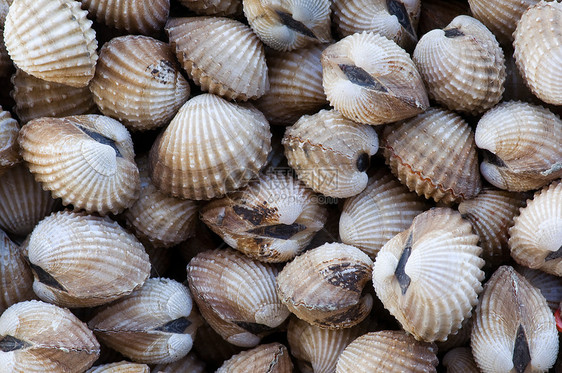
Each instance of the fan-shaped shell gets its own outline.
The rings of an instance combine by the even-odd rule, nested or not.
[[[170,363],[166,364],[159,364],[153,367],[151,373],[186,373],[184,372],[193,373],[206,373],[205,366],[206,364],[197,357],[194,352],[190,352],[183,358],[175,362]],[[198,329],[197,337],[199,334],[199,327]]]
[[[562,277],[556,276],[543,271],[521,266],[517,266],[516,269],[518,273],[525,277],[526,280],[533,286],[539,289],[541,293],[545,298],[549,307],[554,312],[558,309],[562,298]]]
[[[240,14],[242,13],[242,0],[180,0],[181,4],[186,7],[190,10],[200,15],[229,16]]]
[[[447,369],[447,373],[481,373],[473,358],[471,349],[467,347],[459,347],[449,351],[444,356],[442,361],[443,365]]]
[[[144,364],[133,363],[125,361],[120,362],[112,363],[95,366],[86,371],[86,373],[150,373],[150,369],[148,365]]]
[[[256,372],[281,373],[291,373],[293,370],[293,365],[290,358],[289,352],[285,346],[277,342],[258,346],[250,350],[241,352],[225,362],[215,373],[235,373]]]
[[[2,174],[4,170],[12,166],[21,161],[17,139],[20,128],[17,121],[12,118],[10,112],[3,110],[0,105],[0,174]]]
[[[33,280],[33,276],[22,254],[20,247],[10,240],[4,231],[0,230],[0,314],[9,307],[16,303],[35,298],[32,287]]]

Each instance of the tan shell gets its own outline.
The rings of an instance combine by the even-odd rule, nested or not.
[[[285,346],[277,342],[258,346],[250,350],[241,352],[225,362],[215,373],[236,373],[257,372],[280,373],[291,373],[293,370],[293,365],[290,357],[289,352]]]
[[[56,306],[38,301],[27,301],[15,304],[6,310],[0,317],[0,366],[3,372],[51,372],[80,373],[90,367],[99,356],[100,346],[93,334],[86,325],[82,322],[67,309],[60,308]]]
[[[33,276],[30,269],[24,259],[20,247],[10,240],[4,231],[0,230],[0,314],[14,304],[22,301],[34,299],[35,295],[32,288]]]
[[[110,219],[101,217],[67,211],[50,214],[37,225],[30,236],[27,255],[35,278],[33,289],[41,299],[66,307],[80,307],[100,305],[119,298],[140,287],[148,277],[150,272],[150,263],[142,245],[136,238]]]
[[[447,373],[481,373],[473,358],[471,349],[467,347],[459,347],[449,351],[444,356],[442,362],[443,366],[447,369]]]
[[[167,21],[166,29],[171,45],[175,50],[178,59],[190,78],[206,92],[216,94],[230,100],[244,101],[261,97],[269,88],[268,71],[265,59],[264,47],[261,42],[248,26],[232,19],[217,17],[188,17],[186,18],[171,18]]]
[[[93,95],[95,103],[103,114],[119,120],[129,129],[143,131],[157,128],[168,124],[179,109],[188,99],[190,92],[189,84],[181,74],[179,65],[171,48],[164,42],[145,36],[129,35],[115,38],[104,44],[101,50],[94,77],[91,81],[89,87]]]
[[[10,112],[3,110],[0,105],[0,175],[8,168],[21,161],[17,139],[20,127],[17,121],[11,117]]]
[[[417,194],[411,192],[386,170],[382,168],[371,177],[365,190],[358,195],[346,200],[343,206],[339,224],[339,233],[343,243],[358,247],[374,259],[382,246],[397,234],[405,230],[409,227],[416,216],[429,207]]]
[[[476,304],[478,295],[482,289],[481,282],[484,278],[484,273],[480,270],[485,262],[479,257],[482,250],[477,244],[478,238],[472,231],[471,224],[462,219],[459,213],[448,208],[435,208],[418,215],[409,229],[399,234],[385,244],[378,254],[373,269],[373,285],[378,296],[384,305],[397,319],[405,330],[412,334],[417,340],[434,341],[445,341],[450,333],[456,333],[461,327],[463,320],[470,317],[472,309]],[[456,284],[452,289],[451,283]]]
[[[251,28],[266,45],[276,50],[283,51],[289,51],[302,48],[314,43],[326,43],[331,40],[330,27],[330,0],[243,0],[243,10]]]
[[[371,294],[363,294],[363,289],[371,277],[372,262],[367,255],[355,247],[338,243],[332,243],[323,245],[302,254],[286,265],[280,273],[277,280],[277,292],[282,302],[299,318],[313,325],[325,328],[334,329],[347,328],[356,325],[366,318],[371,309],[373,301]]]
[[[453,112],[438,108],[434,108],[407,121],[385,128],[381,146],[384,150],[384,156],[394,175],[411,190],[422,196],[449,204],[472,198],[479,193],[481,186],[480,175],[478,171],[478,159],[474,139],[474,135],[469,125],[458,115]],[[455,167],[451,168],[452,163]]]
[[[545,298],[549,307],[554,312],[558,309],[562,298],[562,277],[556,276],[543,271],[521,266],[517,266],[516,269],[518,273],[525,277],[526,280],[533,286],[541,291],[541,293]]]
[[[142,364],[133,363],[125,361],[107,364],[95,366],[86,371],[86,373],[150,373],[150,369],[148,365]]]
[[[151,372],[154,373],[205,373],[205,363],[200,360],[192,351],[183,358],[175,362],[170,363],[166,364],[159,364],[153,367]],[[198,328],[197,336],[200,329]]]
[[[220,197],[226,193],[245,186],[258,172],[266,162],[267,155],[271,149],[271,135],[268,122],[260,112],[249,104],[241,105],[231,103],[213,94],[203,94],[193,98],[184,104],[170,124],[152,146],[150,154],[151,178],[155,186],[165,193],[176,197],[199,200]]]
[[[436,368],[439,362],[436,355],[437,349],[434,344],[417,341],[410,335],[402,331],[382,331],[368,333],[356,339],[343,351],[338,361],[336,373],[371,373],[376,366],[376,372],[394,373],[405,372],[436,372]]]
[[[202,315],[213,328],[218,333],[228,342],[238,346],[247,347],[252,347],[257,345],[263,335],[267,334],[284,322],[290,312],[281,302],[275,291],[276,278],[278,270],[272,265],[252,260],[240,253],[232,250],[214,250],[200,253],[191,260],[187,267],[187,279],[190,289]]]
[[[529,284],[527,280],[508,266],[501,266],[492,276],[486,284],[476,311],[476,316],[472,332],[471,345],[474,358],[483,373],[494,372],[545,372],[554,365],[558,351],[558,336],[553,315],[540,291]]]
[[[350,35],[325,49],[322,55],[323,77],[323,84],[327,98],[331,105],[346,117],[356,122],[374,125],[388,123],[411,117],[424,111],[429,107],[429,102],[422,80],[414,64],[407,53],[395,43],[373,32],[362,32],[364,33]]]
[[[327,217],[326,208],[319,202],[319,197],[290,175],[269,173],[238,193],[231,194],[222,199],[212,201],[201,209],[201,220],[223,239],[227,244],[254,259],[266,262],[283,262],[293,258],[305,249],[317,232],[322,229]]]
[[[440,29],[445,28],[457,15],[471,15],[469,4],[462,0],[424,0],[422,1],[418,27],[418,36],[421,36],[434,29]]]
[[[228,16],[240,14],[242,13],[242,0],[180,0],[181,4],[197,14],[202,15]]]
[[[480,166],[481,173],[490,183],[499,188],[514,191],[525,191],[539,188],[562,176],[562,120],[546,108],[528,103],[511,101],[502,103],[489,111],[478,122],[475,133],[475,143],[480,148],[486,150],[484,160]]]
[[[139,174],[134,159],[133,144],[129,133],[123,125],[114,119],[98,115],[80,115],[61,118],[38,118],[26,124],[20,131],[18,140],[23,158],[27,163],[36,180],[41,183],[43,188],[51,191],[53,198],[62,198],[64,205],[72,204],[74,208],[104,214],[111,212],[115,214],[130,206],[138,198],[140,186]]]
[[[80,9],[80,2],[72,0],[15,0],[9,9],[4,28],[4,39],[8,52],[17,67],[32,75],[44,80],[61,83],[75,87],[86,87],[94,74],[95,65],[97,60],[95,31],[91,27],[93,22],[86,18],[87,11]]]

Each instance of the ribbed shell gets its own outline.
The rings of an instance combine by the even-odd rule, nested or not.
[[[422,1],[418,27],[418,37],[434,29],[440,29],[445,27],[457,16],[462,14],[467,15],[471,15],[469,4],[463,0],[424,0]]]
[[[206,364],[197,357],[194,352],[190,352],[183,358],[175,362],[170,363],[166,364],[159,364],[153,367],[152,373],[206,373],[205,366]]]
[[[150,373],[150,369],[148,365],[142,364],[133,363],[125,361],[107,364],[95,366],[86,371],[86,373]]]
[[[449,334],[457,332],[461,327],[463,320],[470,317],[472,309],[477,303],[477,298],[482,289],[481,282],[484,278],[484,273],[480,270],[485,262],[479,257],[482,249],[476,245],[478,238],[472,231],[471,224],[462,219],[459,213],[448,208],[434,208],[417,216],[409,229],[399,234],[385,244],[378,254],[373,269],[373,285],[377,295],[387,309],[401,324],[403,328],[419,340],[432,341],[445,341]]]
[[[279,373],[291,373],[293,370],[293,365],[290,357],[289,352],[285,346],[276,342],[258,346],[250,350],[241,352],[223,363],[223,365],[215,373],[237,373],[256,372]]]
[[[282,142],[289,165],[295,170],[298,178],[315,191],[331,197],[345,198],[353,196],[361,192],[367,185],[368,177],[366,172],[369,166],[369,160],[378,150],[378,135],[371,126],[356,123],[344,117],[336,110],[323,110],[311,116],[304,115],[292,126],[286,129]]]
[[[19,154],[19,147],[17,141],[18,134],[20,128],[18,122],[12,118],[10,112],[3,110],[0,105],[0,175],[6,169],[21,161],[21,158]]]
[[[447,373],[481,373],[473,358],[471,349],[467,347],[459,347],[449,351],[444,356],[442,362],[443,366],[447,369]]]
[[[23,158],[27,163],[36,180],[41,183],[44,190],[50,190],[54,198],[62,198],[64,205],[72,204],[74,208],[104,214],[109,212],[118,213],[131,205],[138,198],[140,186],[139,174],[134,159],[133,144],[129,133],[123,125],[114,119],[98,115],[81,115],[62,118],[39,118],[27,123],[20,131],[18,140]]]
[[[187,277],[190,289],[202,315],[213,328],[218,333],[228,342],[238,346],[247,347],[252,347],[258,344],[262,336],[281,324],[289,316],[290,312],[281,302],[275,290],[276,278],[278,271],[274,266],[252,260],[242,254],[232,250],[213,250],[201,253],[194,257],[187,266]]]
[[[290,260],[304,250],[316,233],[323,228],[327,218],[327,209],[318,202],[319,197],[290,175],[270,173],[263,176],[257,181],[238,193],[231,194],[222,199],[212,201],[201,209],[201,220],[210,228],[224,239],[227,244],[254,259],[266,262],[282,262]]]
[[[243,10],[251,28],[266,45],[276,50],[283,51],[289,51],[302,48],[314,43],[326,43],[331,40],[330,27],[330,0],[243,0]]]
[[[96,314],[88,323],[89,327],[95,332],[96,336],[108,346],[137,362],[146,363],[168,363],[181,359],[191,350],[196,331],[202,321],[199,315],[192,310],[192,300],[189,290],[183,285],[176,281],[163,278],[151,278],[139,289],[111,304]]]
[[[49,304],[38,301],[26,301],[13,305],[0,316],[0,366],[3,372],[18,372],[35,373],[49,372],[80,373],[90,367],[99,356],[100,346],[93,334],[86,325],[82,322],[68,310]]]
[[[562,120],[556,115],[547,109],[540,106],[518,101],[502,103],[489,111],[478,122],[475,133],[475,142],[478,147],[487,151],[480,167],[483,176],[496,187],[513,191],[525,191],[539,188],[562,176]]]
[[[472,332],[471,345],[474,358],[483,373],[494,372],[545,372],[554,365],[558,351],[558,336],[553,315],[540,291],[529,284],[527,280],[508,266],[501,266],[488,281],[480,298],[480,302],[476,310],[476,316]]]
[[[248,26],[231,19],[219,17],[188,17],[184,18],[170,18],[165,26],[171,45],[175,50],[178,59],[190,78],[206,92],[216,94],[230,100],[244,101],[260,97],[269,89],[268,70],[266,65],[264,48],[261,42]]]
[[[357,196],[347,199],[344,204],[339,222],[339,234],[343,243],[358,247],[374,259],[382,246],[395,235],[407,229],[411,224],[414,218],[429,206],[414,193],[410,191],[386,170],[382,168],[370,178],[366,189]]]
[[[149,37],[129,35],[115,38],[108,42],[102,47],[96,69],[96,73],[89,86],[94,98],[95,103],[103,114],[119,120],[131,130],[145,131],[167,125],[179,109],[188,99],[190,92],[189,84],[181,74],[179,65],[171,48],[166,43]]]
[[[250,179],[254,177],[266,162],[267,155],[271,149],[271,136],[268,123],[263,114],[249,104],[243,105],[234,104],[212,94],[202,94],[186,102],[160,137],[153,145],[150,153],[151,171],[151,178],[155,186],[165,193],[177,197],[197,200],[214,198],[247,185]]]
[[[417,341],[410,335],[402,331],[382,331],[368,333],[356,339],[343,351],[338,361],[336,373],[360,373],[383,372],[388,373],[411,372],[436,372],[436,368],[439,362],[436,355],[437,349],[434,344]]]
[[[449,204],[472,198],[479,193],[481,185],[476,148],[474,141],[474,135],[469,125],[458,115],[453,112],[438,108],[434,108],[407,121],[391,126],[387,126],[384,131],[382,145],[386,161],[395,176],[412,191],[419,195]]]
[[[500,101],[504,89],[503,84],[506,78],[505,63],[503,52],[493,34],[481,23],[472,17],[462,15],[456,17],[444,30],[433,30],[424,35],[417,44],[412,58],[422,77],[428,91],[429,97],[451,110],[466,112],[473,115],[481,113],[494,106]]]
[[[329,243],[305,252],[286,265],[280,273],[277,280],[277,292],[282,302],[299,318],[313,325],[325,328],[334,329],[347,328],[356,325],[366,318],[371,309],[373,300],[369,293],[363,294],[363,289],[371,277],[372,262],[368,256],[360,250],[352,246],[338,243]]]
[[[454,334],[449,335],[446,341],[436,342],[440,354],[457,347],[465,346],[470,343],[471,332],[474,318],[474,313],[471,318],[466,318],[463,322],[461,328]]]
[[[562,276],[562,181],[559,180],[535,193],[533,200],[529,200],[526,207],[520,209],[520,215],[515,218],[513,227],[509,231],[509,246],[511,250],[511,255],[518,263],[531,268],[539,269],[558,276]]]
[[[150,274],[150,265],[148,257],[141,243],[131,234],[127,232],[116,223],[108,218],[66,211],[51,214],[40,222],[34,229],[29,239],[27,250],[28,259],[33,270],[35,279],[33,289],[41,299],[66,307],[86,307],[104,304],[121,297],[141,286]]]
[[[9,10],[4,27],[4,39],[8,52],[17,67],[32,75],[44,80],[61,83],[75,87],[85,87],[94,75],[95,65],[97,60],[95,31],[91,27],[93,22],[86,18],[88,13],[80,8],[80,2],[72,0],[14,0]]]
[[[181,4],[197,14],[202,15],[228,16],[240,14],[242,13],[242,0],[180,0]]]
[[[525,278],[530,284],[539,289],[546,300],[548,305],[554,313],[559,308],[560,302],[562,299],[562,277],[556,276],[543,271],[521,266],[517,266],[516,269],[518,273],[525,277]]]
[[[388,123],[411,117],[424,111],[429,107],[429,101],[421,78],[414,64],[407,53],[395,43],[373,32],[362,32],[364,33],[350,35],[325,49],[322,55],[323,77],[323,85],[328,100],[332,106],[346,117],[356,122],[374,125]]]

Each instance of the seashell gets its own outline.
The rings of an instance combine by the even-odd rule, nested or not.
[[[0,365],[2,372],[82,372],[91,366],[99,355],[100,346],[93,334],[86,325],[82,322],[68,310],[49,304],[38,301],[27,301],[15,304],[6,310],[0,317]]]
[[[332,106],[346,117],[356,122],[374,125],[388,123],[411,117],[424,111],[430,106],[427,95],[420,76],[408,54],[393,42],[373,32],[364,32],[360,34],[350,35],[325,49],[322,55],[323,77],[323,85],[328,100]]]
[[[505,90],[502,96],[502,101],[506,102],[509,101],[521,101],[538,104],[542,103],[530,90],[522,76],[517,66],[513,53],[513,49],[505,49],[506,79],[504,83]]]
[[[451,110],[466,112],[473,115],[481,113],[497,104],[501,99],[504,89],[503,85],[506,77],[504,56],[501,48],[492,33],[482,23],[471,17],[463,15],[456,17],[444,30],[433,30],[425,34],[416,45],[412,58],[426,86],[429,97]]]
[[[473,316],[464,320],[458,332],[449,335],[446,341],[440,342],[436,342],[437,347],[440,354],[448,351],[454,348],[468,345],[470,342],[471,333],[473,324],[474,314]]]
[[[190,89],[189,84],[181,74],[172,49],[164,42],[146,36],[129,35],[115,38],[104,44],[101,50],[94,77],[91,81],[89,87],[93,95],[95,103],[103,114],[119,120],[129,129],[143,131],[157,128],[168,124],[179,109],[189,99]]]
[[[151,373],[182,373],[186,372],[191,373],[205,373],[205,363],[200,360],[192,351],[183,358],[175,362],[170,363],[166,364],[159,364],[153,367]]]
[[[260,97],[269,89],[268,72],[263,45],[249,27],[237,21],[231,19],[218,17],[188,17],[184,18],[169,18],[165,28],[172,46],[180,63],[191,79],[204,91],[218,95],[230,100],[244,101]]]
[[[222,366],[215,373],[237,373],[252,372],[291,373],[293,370],[293,365],[290,358],[289,352],[283,344],[277,342],[258,346],[250,350],[241,352],[230,359],[224,362]]]
[[[250,26],[264,44],[276,50],[283,51],[289,51],[306,47],[314,43],[326,43],[331,41],[330,24],[330,0],[300,0],[296,1],[278,0],[243,0],[243,10]]]
[[[214,250],[200,253],[191,260],[187,267],[187,280],[192,294],[202,315],[212,328],[228,342],[240,347],[253,347],[257,345],[263,335],[268,334],[275,328],[283,323],[290,313],[288,309],[282,304],[275,291],[276,278],[278,270],[272,265],[255,261],[238,252],[231,250]]]
[[[211,326],[206,322],[199,327],[197,333],[193,348],[196,354],[206,363],[208,372],[214,371],[220,367],[224,361],[246,349],[229,343],[213,330]],[[185,371],[181,371],[177,373],[182,373]]]
[[[303,116],[292,126],[286,129],[282,142],[289,165],[296,171],[298,178],[315,191],[331,197],[345,198],[353,196],[359,193],[366,187],[368,179],[366,172],[369,167],[370,157],[378,151],[378,135],[372,127],[356,123],[344,117],[336,110],[323,110],[312,116]]]
[[[382,246],[395,235],[407,229],[411,224],[414,218],[429,207],[416,194],[411,192],[386,170],[382,168],[369,178],[368,186],[358,195],[347,199],[344,204],[339,222],[339,231],[342,242],[359,248],[374,259]]]
[[[539,188],[558,178],[562,177],[562,151],[560,147],[562,140],[562,122],[559,117],[543,107],[523,102],[504,102],[487,112],[479,121],[475,133],[475,142],[478,147],[485,150],[484,160],[480,166],[481,173],[490,183],[499,188],[514,191],[525,191]]]
[[[480,176],[478,169],[478,159],[472,130],[468,124],[458,115],[453,112],[438,108],[432,108],[426,112],[396,125],[385,127],[382,144],[386,161],[395,176],[412,191],[426,198],[432,198],[437,202],[441,201],[446,204],[450,204],[475,197],[479,192],[481,187]],[[453,170],[451,164],[457,165]]]
[[[418,35],[423,35],[432,30],[445,28],[457,15],[471,15],[470,7],[464,0],[423,0],[420,13],[418,27]]]
[[[150,272],[150,263],[142,245],[133,235],[127,232],[116,223],[106,218],[68,211],[55,212],[41,221],[34,229],[29,238],[27,253],[35,280],[33,287],[36,294],[43,300],[67,307],[90,307],[110,302],[127,294],[140,287],[148,277]]]
[[[26,123],[34,119],[44,117],[60,117],[93,113],[97,110],[90,90],[86,87],[73,87],[61,83],[49,82],[35,77],[24,72],[23,70],[17,69],[10,79],[14,86],[10,93],[16,104],[14,110],[22,123]]]
[[[371,310],[373,300],[371,295],[367,293],[363,295],[363,289],[371,277],[372,262],[367,255],[355,247],[338,243],[330,243],[305,252],[286,265],[280,273],[277,279],[277,292],[282,302],[299,318],[315,326],[332,329],[348,328],[356,325],[366,318]]]
[[[153,34],[158,33],[163,27],[168,17],[170,9],[170,0],[81,0],[83,7],[87,9],[91,16],[96,18],[97,22],[122,30],[126,30],[130,33]]]
[[[437,351],[436,344],[417,341],[410,335],[402,331],[389,331],[370,332],[354,340],[341,354],[337,364],[336,373],[365,373],[374,371],[391,373],[406,372],[436,372],[436,368],[439,362],[436,355]]]
[[[442,361],[443,365],[447,370],[447,373],[481,373],[473,358],[471,349],[467,347],[458,347],[451,350],[445,354]]]
[[[520,208],[520,215],[514,219],[514,223],[510,230],[509,246],[511,250],[511,256],[520,264],[531,268],[538,269],[562,277],[562,181],[558,180],[534,194],[533,200],[528,200],[526,208]]]
[[[240,105],[231,103],[217,96],[209,94],[203,94],[193,98],[184,104],[166,129],[153,145],[150,153],[151,177],[153,184],[164,193],[177,197],[198,200],[219,197],[229,192],[245,186],[258,172],[265,163],[271,147],[271,135],[268,122],[263,115],[251,105]]]
[[[365,31],[372,31],[393,41],[401,47],[405,49],[412,49],[418,40],[416,31],[420,14],[421,4],[421,0],[351,0],[334,0],[332,4],[333,20],[338,30],[339,34],[343,37],[358,33]]]
[[[200,15],[229,16],[237,15],[242,13],[242,0],[180,0],[181,4],[190,10]]]
[[[291,259],[303,251],[312,239],[315,233],[322,229],[327,217],[326,208],[319,203],[317,196],[291,176],[286,174],[267,173],[257,181],[241,191],[230,195],[222,199],[212,201],[201,209],[201,220],[224,240],[227,244],[254,259],[266,262],[283,262]]]
[[[270,89],[255,102],[256,107],[263,112],[270,123],[276,125],[293,125],[302,115],[315,113],[328,104],[326,98],[322,84],[322,75],[321,54],[326,45],[315,45],[292,52],[271,52],[267,56]]]
[[[463,320],[470,317],[472,308],[476,305],[478,295],[482,289],[481,282],[484,278],[484,273],[480,270],[485,262],[479,257],[482,249],[476,245],[479,236],[473,234],[471,224],[462,219],[460,213],[448,208],[434,208],[417,216],[409,229],[399,234],[385,244],[377,255],[373,270],[373,285],[377,295],[387,309],[399,321],[403,328],[417,339],[427,341],[445,341],[450,333],[456,333],[461,327]],[[456,283],[455,287],[451,289],[450,283]]]
[[[43,80],[65,84],[74,87],[85,87],[94,75],[95,65],[98,57],[96,52],[97,44],[95,32],[92,28],[92,22],[86,18],[87,11],[80,9],[81,2],[71,0],[14,0],[9,9],[4,27],[4,42],[9,53],[16,66],[27,73]]]
[[[504,191],[488,188],[484,188],[477,196],[472,199],[461,202],[458,206],[458,210],[463,218],[467,220],[471,223],[473,230],[480,238],[479,243],[483,250],[481,256],[485,260],[487,265],[493,267],[504,263],[509,259],[508,234],[508,230],[513,224],[513,219],[519,212],[519,208],[525,205],[525,199],[523,194]]]
[[[150,373],[150,369],[148,365],[142,364],[133,363],[125,361],[107,364],[95,366],[86,371],[86,373]]]
[[[539,289],[541,293],[545,298],[549,307],[554,313],[559,307],[560,301],[562,298],[562,278],[542,271],[521,266],[516,267],[517,272],[523,276],[534,287]]]
[[[17,121],[11,117],[10,112],[3,110],[0,105],[0,175],[8,168],[13,166],[17,163],[21,161],[17,139],[20,128]]]
[[[26,124],[20,131],[18,139],[23,159],[27,162],[30,170],[45,190],[50,190],[54,198],[62,198],[64,205],[72,204],[74,208],[104,214],[111,212],[115,214],[130,206],[138,198],[140,186],[138,170],[134,161],[134,150],[130,135],[126,128],[116,120],[98,115],[81,115],[62,118],[38,118]]]
[[[476,311],[476,316],[472,332],[471,345],[474,358],[482,372],[545,372],[554,365],[558,351],[558,336],[553,315],[540,291],[532,286],[525,278],[508,266],[502,266],[496,270],[485,286]]]
[[[3,35],[4,33],[3,29],[0,29],[0,77],[4,77],[9,76],[13,68],[13,64],[9,54],[6,48]],[[1,8],[0,11],[1,12]]]
[[[0,28],[4,29],[4,26],[9,7],[13,1],[14,0],[0,0]]]
[[[192,298],[187,288],[183,285],[176,281],[163,278],[151,278],[139,289],[109,305],[99,312],[89,321],[88,325],[103,343],[136,362],[152,364],[173,362],[182,358],[191,350],[196,331],[202,321],[197,313],[192,310]]]

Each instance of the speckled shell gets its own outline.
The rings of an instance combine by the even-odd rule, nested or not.
[[[418,26],[418,37],[434,29],[440,29],[446,27],[457,15],[471,15],[469,4],[463,0],[423,0],[421,3],[421,8]]]
[[[361,192],[367,185],[368,177],[366,172],[369,167],[370,159],[378,150],[378,135],[372,127],[356,123],[344,117],[336,110],[323,110],[312,116],[303,116],[292,126],[286,129],[282,142],[289,165],[295,170],[298,178],[315,191],[331,197],[345,198],[353,196]]]
[[[63,211],[52,214],[37,224],[29,238],[27,254],[35,279],[33,289],[41,299],[66,307],[86,307],[104,304],[121,297],[140,287],[148,277],[150,272],[150,265],[148,257],[141,243],[132,235],[108,218],[67,211]]]
[[[4,28],[4,39],[8,52],[17,67],[32,75],[44,80],[61,83],[75,87],[85,87],[93,76],[97,57],[95,32],[91,27],[93,22],[86,18],[87,11],[80,9],[80,2],[72,0],[14,0],[9,9]]]
[[[525,277],[526,280],[533,286],[541,291],[541,293],[545,298],[549,307],[554,312],[558,309],[562,298],[562,277],[556,276],[543,271],[521,266],[517,266],[516,269],[518,273]]]
[[[313,325],[325,328],[333,329],[348,328],[357,324],[366,318],[371,309],[373,301],[371,294],[362,294],[364,288],[371,276],[372,262],[368,256],[360,250],[352,246],[338,243],[330,243],[305,252],[286,265],[280,273],[277,280],[277,292],[282,302],[299,318]]]
[[[170,363],[166,364],[159,364],[153,367],[151,373],[186,373],[184,372],[193,373],[205,373],[205,363],[200,360],[192,351],[183,358],[175,362]],[[198,327],[198,332],[200,330]]]
[[[558,334],[556,330],[554,317],[539,290],[530,285],[528,281],[509,266],[501,266],[492,276],[486,284],[476,311],[476,316],[472,332],[471,345],[474,358],[483,373],[500,372],[545,372],[554,365],[558,351]]]
[[[150,373],[150,369],[148,365],[129,362],[125,361],[113,363],[95,366],[86,371],[86,373]]]
[[[370,178],[366,189],[357,196],[347,199],[344,204],[339,222],[339,234],[343,243],[358,247],[374,259],[382,246],[395,235],[407,229],[411,224],[414,218],[429,206],[414,193],[410,191],[385,169],[381,168]]]
[[[17,121],[11,117],[10,112],[3,110],[0,105],[0,175],[8,168],[21,161],[17,139],[20,127]]]
[[[38,301],[27,301],[15,304],[6,310],[0,317],[0,369],[4,372],[54,372],[79,373],[90,367],[99,356],[100,346],[93,334],[86,325],[82,322],[67,309],[60,308],[56,306]]]
[[[289,352],[285,346],[276,342],[258,346],[250,350],[241,352],[223,363],[223,365],[215,373],[236,373],[257,372],[280,373],[291,373],[293,370],[293,365],[290,357]]]
[[[478,123],[475,133],[475,142],[478,147],[485,150],[484,160],[480,166],[481,173],[489,182],[499,188],[514,191],[525,191],[539,188],[562,176],[562,122],[559,117],[547,109],[540,106],[522,102],[512,102],[502,103],[485,114]]]
[[[407,121],[385,128],[381,146],[384,150],[384,156],[394,175],[411,190],[415,191],[418,195],[448,204],[475,197],[479,192],[481,187],[480,175],[478,171],[478,159],[474,139],[474,135],[469,125],[458,115],[453,112],[438,108],[434,108]]]
[[[462,219],[460,213],[448,208],[435,208],[418,215],[409,229],[399,234],[385,244],[378,254],[373,269],[373,285],[377,295],[384,305],[397,319],[405,330],[414,335],[415,339],[429,341],[445,341],[449,334],[457,332],[461,327],[463,320],[470,317],[472,309],[478,302],[477,298],[482,289],[481,282],[484,278],[484,272],[480,270],[485,262],[479,256],[482,250],[477,244],[478,238],[472,231],[471,224]],[[455,283],[454,289],[449,285]]]
[[[194,257],[187,266],[187,277],[190,289],[202,315],[211,326],[218,333],[228,342],[238,346],[247,347],[252,347],[257,345],[263,335],[267,334],[282,323],[289,316],[290,312],[281,302],[275,291],[276,278],[278,271],[274,266],[252,260],[240,253],[232,250],[214,250],[201,253]]]
[[[268,123],[263,114],[249,104],[237,105],[211,94],[202,94],[186,102],[160,137],[153,145],[150,154],[151,178],[155,186],[165,193],[177,197],[197,200],[215,198],[245,186],[251,178],[255,177],[262,166],[266,163],[267,155],[271,149],[271,136]]]
[[[377,372],[393,373],[406,372],[436,372],[436,368],[439,362],[436,355],[437,349],[434,344],[417,341],[410,335],[402,331],[381,331],[368,333],[354,340],[341,354],[337,364],[336,373],[371,373],[375,367]]]
[[[242,0],[180,0],[181,4],[197,14],[202,15],[227,16],[237,15],[242,13]]]
[[[443,366],[447,369],[447,373],[481,373],[473,358],[471,349],[467,347],[459,347],[449,351],[444,356],[442,362]]]
[[[264,47],[261,42],[248,26],[231,19],[219,17],[187,17],[185,18],[171,18],[167,21],[166,29],[171,45],[175,50],[178,59],[190,78],[205,91],[219,95],[230,100],[244,101],[261,97],[269,88],[268,71],[265,59]]]
[[[266,45],[276,50],[283,51],[289,51],[305,47],[314,43],[325,43],[331,41],[330,26],[330,0],[243,0],[243,10],[251,28]]]

